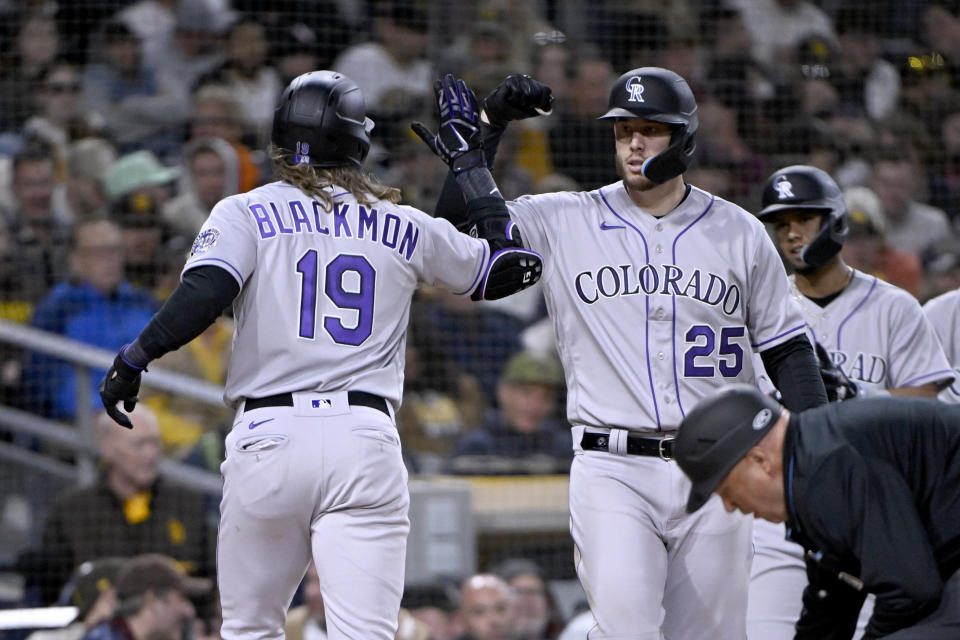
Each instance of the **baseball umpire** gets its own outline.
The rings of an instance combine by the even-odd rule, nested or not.
[[[121,350],[99,388],[105,409],[118,424],[132,426],[116,405],[133,410],[145,365],[197,336],[232,302],[237,331],[225,387],[225,401],[238,411],[226,440],[217,566],[223,615],[222,637],[227,640],[281,637],[286,610],[312,556],[316,565],[326,607],[329,637],[392,640],[397,630],[408,530],[409,495],[395,418],[402,392],[405,335],[412,296],[421,281],[479,299],[492,299],[521,289],[539,280],[540,258],[485,224],[476,239],[460,233],[447,222],[399,203],[399,190],[380,184],[361,167],[370,147],[371,123],[360,90],[348,76],[321,70],[296,77],[280,96],[272,129],[273,155],[278,181],[218,202],[194,242],[179,286],[134,342]],[[436,86],[441,118],[432,146],[465,184],[470,211],[507,218],[506,206],[484,162],[478,134],[479,111],[464,83],[448,76]],[[479,206],[469,186],[484,186]]]
[[[803,610],[796,627],[796,639],[850,639],[867,592],[875,595],[875,607],[863,638],[942,640],[960,638],[960,407],[930,399],[879,397],[829,404],[793,414],[751,386],[733,385],[703,400],[681,423],[675,449],[676,460],[692,482],[686,510],[696,512],[715,491],[728,511],[738,510],[772,522],[786,522],[788,538],[804,547],[809,583],[802,596]]]

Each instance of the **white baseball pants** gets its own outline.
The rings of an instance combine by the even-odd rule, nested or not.
[[[645,640],[743,640],[745,636],[746,602],[751,554],[751,520],[739,514],[728,514],[716,495],[694,515],[684,513],[690,484],[676,463],[651,457],[576,450],[571,470],[570,489],[571,532],[576,546],[576,570],[598,624],[589,634],[590,639]],[[580,436],[575,428],[573,441],[578,444]]]
[[[226,640],[282,638],[286,612],[312,556],[316,564],[325,605],[329,640],[356,638],[392,640],[396,632],[403,585],[406,542],[409,531],[407,473],[402,460],[398,434],[391,417],[375,409],[348,405],[346,394],[297,393],[294,407],[268,407],[239,413],[226,442],[226,459],[221,468],[224,480],[217,554],[218,580],[223,613],[222,637]],[[313,408],[311,399],[331,400]]]

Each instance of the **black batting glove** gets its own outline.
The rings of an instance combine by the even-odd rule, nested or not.
[[[834,364],[828,351],[819,343],[815,343],[815,348],[819,363],[821,376],[827,392],[828,401],[832,402],[848,400],[857,397],[859,393],[859,387],[845,375],[843,371]]]
[[[440,126],[435,134],[420,122],[412,123],[411,128],[451,169],[455,175],[474,168],[486,167],[479,126],[480,118],[476,97],[463,80],[459,80],[451,74],[447,74],[440,80],[435,81],[434,87],[440,115]]]
[[[483,105],[482,120],[495,127],[504,128],[510,121],[525,119],[541,115],[550,115],[554,100],[551,88],[527,75],[514,74],[509,76],[485,98]]]
[[[121,426],[132,429],[133,425],[128,416],[118,410],[116,404],[122,401],[124,409],[128,414],[133,411],[139,399],[138,395],[141,382],[141,374],[144,370],[128,363],[123,357],[123,348],[115,358],[114,362],[99,386],[99,391],[102,403],[108,415]]]

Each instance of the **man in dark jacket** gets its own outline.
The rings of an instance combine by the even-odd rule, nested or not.
[[[172,557],[191,574],[206,576],[213,574],[215,541],[214,528],[207,518],[207,505],[202,494],[166,484],[159,476],[161,449],[159,429],[155,415],[146,406],[139,406],[131,416],[136,427],[131,430],[119,428],[103,412],[95,421],[95,432],[100,449],[103,471],[94,484],[71,489],[58,496],[49,511],[39,547],[24,554],[19,561],[20,569],[40,590],[40,598],[45,603],[52,603],[75,567],[83,562],[107,556],[129,557],[148,552],[159,552]]]
[[[876,604],[864,638],[935,640],[960,637],[960,422],[960,407],[922,398],[870,398],[826,405],[793,414],[752,387],[733,385],[703,400],[681,423],[675,449],[676,460],[692,482],[687,511],[697,511],[716,491],[728,511],[738,510],[774,522],[787,522],[787,538],[805,547],[809,584],[803,595],[803,611],[797,625],[797,639],[851,639],[858,613],[867,593],[876,595]]]

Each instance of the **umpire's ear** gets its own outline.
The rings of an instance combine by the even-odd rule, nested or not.
[[[758,445],[750,449],[747,453],[745,457],[749,464],[761,471],[766,477],[772,477],[777,471],[773,458],[768,450]]]

